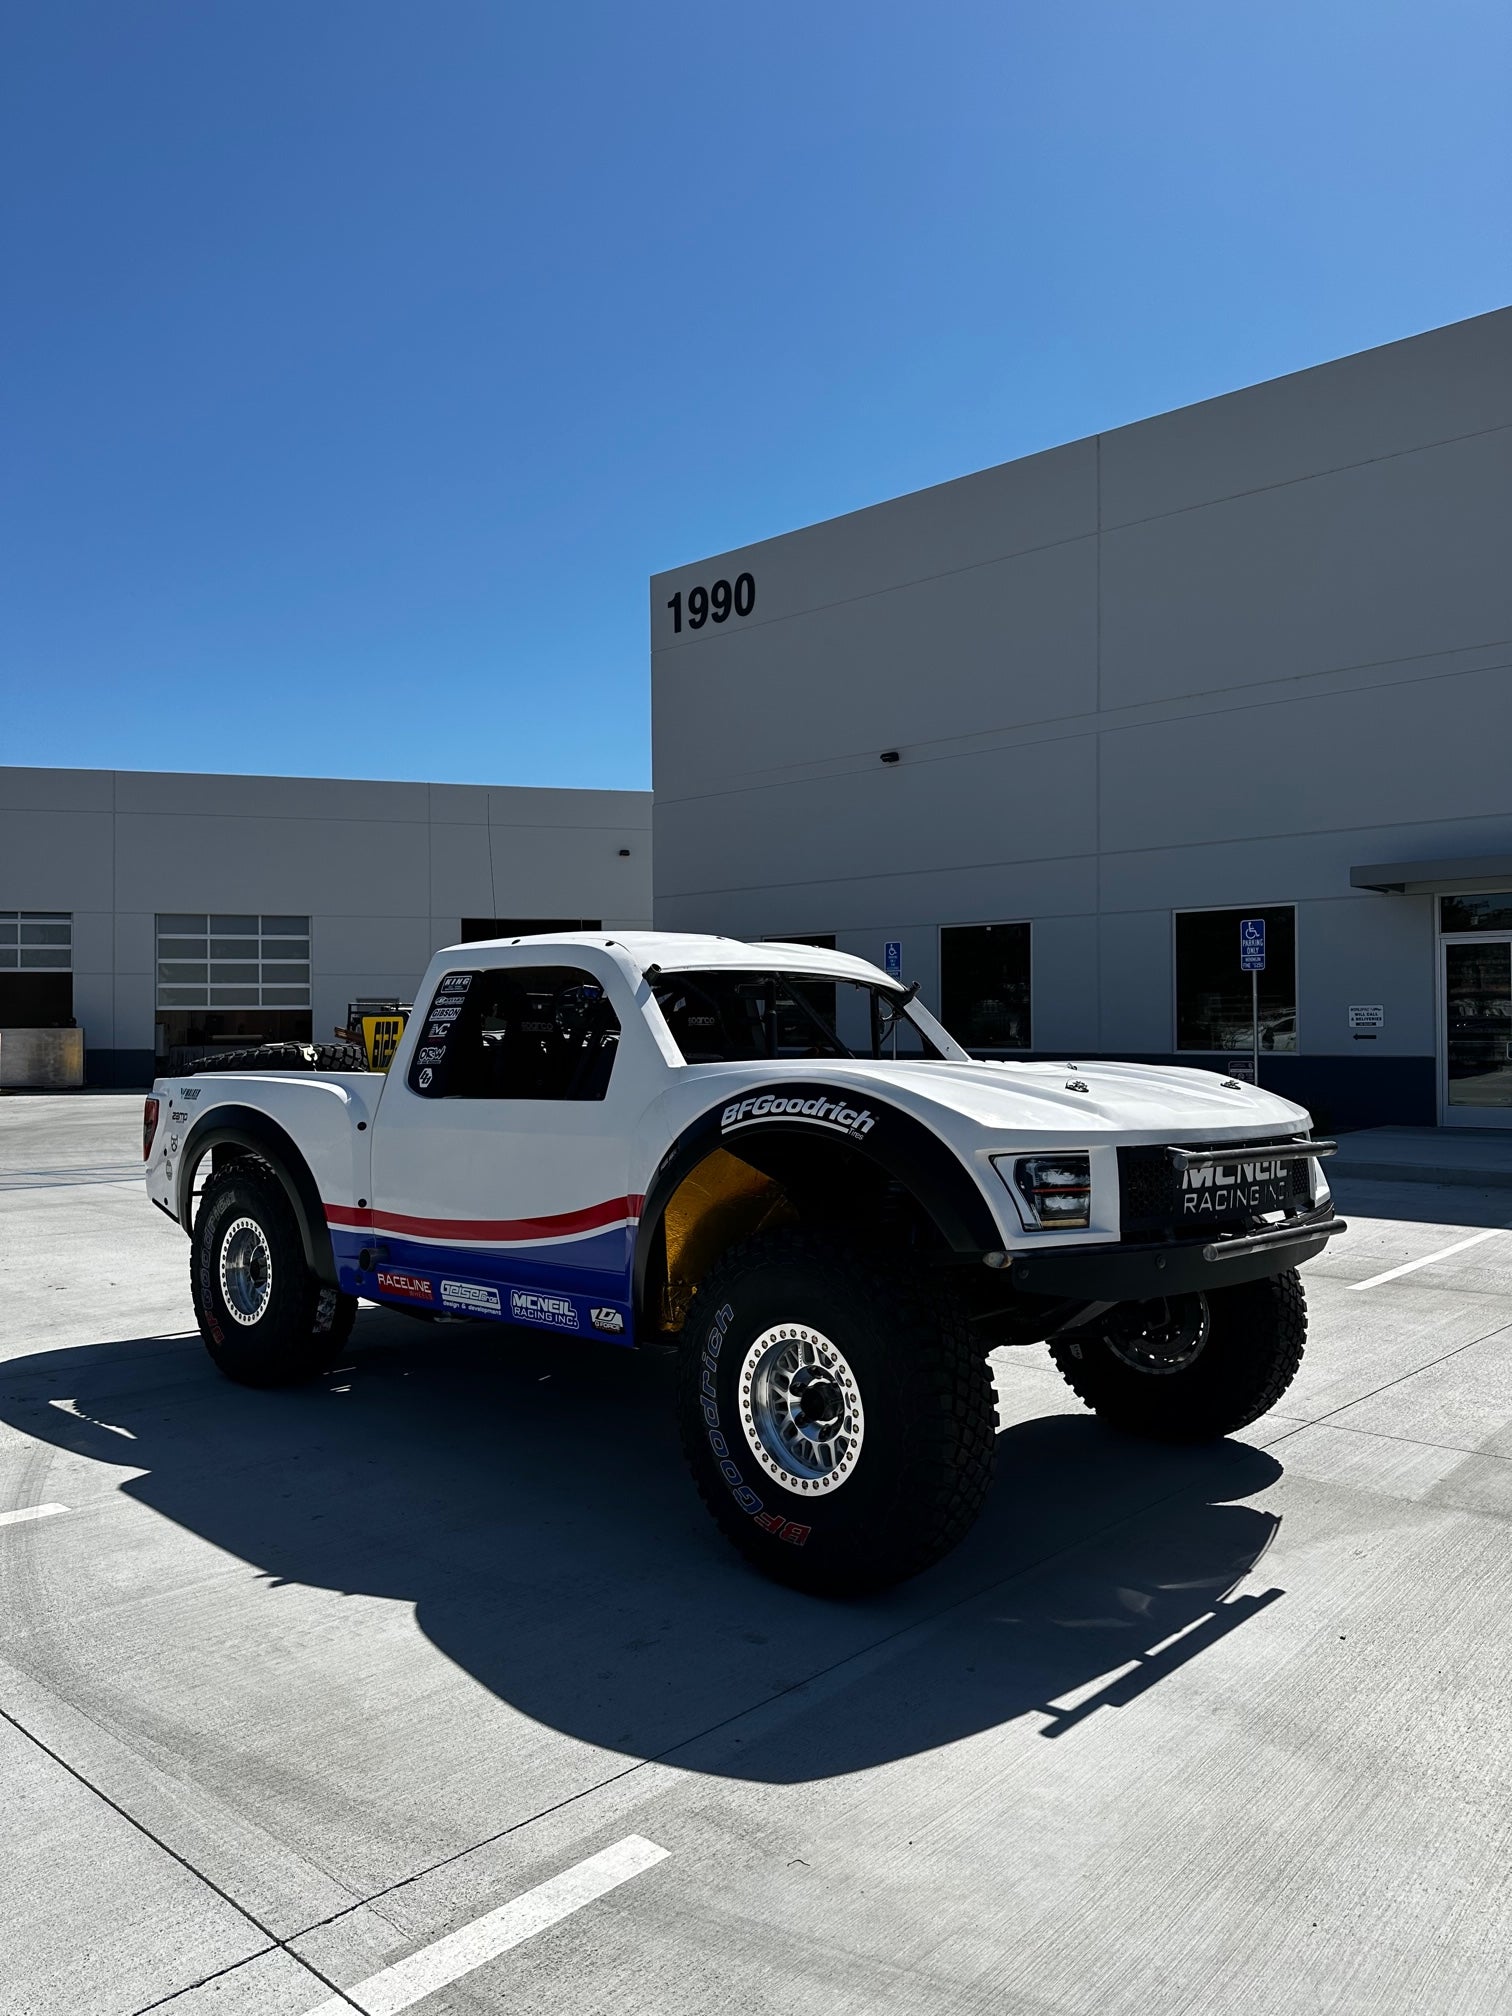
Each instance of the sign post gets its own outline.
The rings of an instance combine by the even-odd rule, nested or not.
[[[1258,1088],[1259,1080],[1258,1069],[1259,1047],[1258,1018],[1258,975],[1266,967],[1266,926],[1264,918],[1242,918],[1240,924],[1240,968],[1250,974],[1252,985],[1252,1032],[1253,1082]]]

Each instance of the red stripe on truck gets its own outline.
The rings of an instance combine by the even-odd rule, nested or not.
[[[329,1224],[335,1227],[384,1231],[415,1236],[464,1241],[519,1241],[569,1236],[639,1219],[644,1197],[629,1195],[574,1211],[520,1220],[455,1220],[426,1218],[326,1203],[322,1206]]]

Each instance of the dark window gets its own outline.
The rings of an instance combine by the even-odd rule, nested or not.
[[[1026,922],[945,927],[941,931],[941,1021],[959,1043],[971,1050],[1027,1049],[1032,1046],[1031,993],[1031,926]]]
[[[597,931],[603,928],[600,920],[584,918],[461,918],[460,941],[466,943],[585,930]]]
[[[0,970],[0,1029],[73,1027],[72,973],[22,972]]]
[[[1447,934],[1482,930],[1495,931],[1512,931],[1512,891],[1482,894],[1445,896],[1441,898],[1441,930]]]
[[[217,1050],[249,1048],[272,1042],[311,1042],[313,1033],[313,1015],[309,1009],[253,1008],[240,1009],[158,1009],[155,1022],[155,1053],[169,1076]]]
[[[621,1027],[601,984],[584,970],[567,967],[518,968],[453,972],[443,976],[423,1020],[408,1075],[409,1087],[422,1096],[543,1100],[600,1100],[606,1096]]]
[[[1246,918],[1262,917],[1266,926],[1266,969],[1258,975],[1259,1039],[1262,1050],[1297,1051],[1295,947],[1295,910],[1290,906],[1178,913],[1175,918],[1177,1049],[1201,1051],[1249,1050],[1252,1040],[1252,978],[1240,966],[1240,922]]]

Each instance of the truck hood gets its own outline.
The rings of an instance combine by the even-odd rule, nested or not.
[[[854,1098],[875,1097],[927,1120],[946,1112],[1017,1139],[1029,1134],[1052,1146],[1066,1146],[1113,1134],[1124,1143],[1239,1140],[1304,1131],[1312,1124],[1306,1109],[1269,1091],[1225,1079],[1213,1071],[1123,1063],[878,1062],[818,1060],[787,1064],[787,1073],[854,1089]],[[754,1075],[748,1066],[739,1068],[739,1079],[749,1085]],[[711,1081],[728,1067],[705,1067]]]

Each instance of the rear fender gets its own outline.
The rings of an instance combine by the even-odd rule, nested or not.
[[[308,1267],[325,1286],[340,1286],[331,1239],[319,1190],[309,1166],[291,1136],[276,1121],[254,1108],[227,1104],[211,1108],[196,1123],[185,1140],[177,1177],[176,1214],[185,1231],[190,1231],[196,1175],[207,1154],[221,1148],[258,1155],[271,1166],[295,1214]]]

